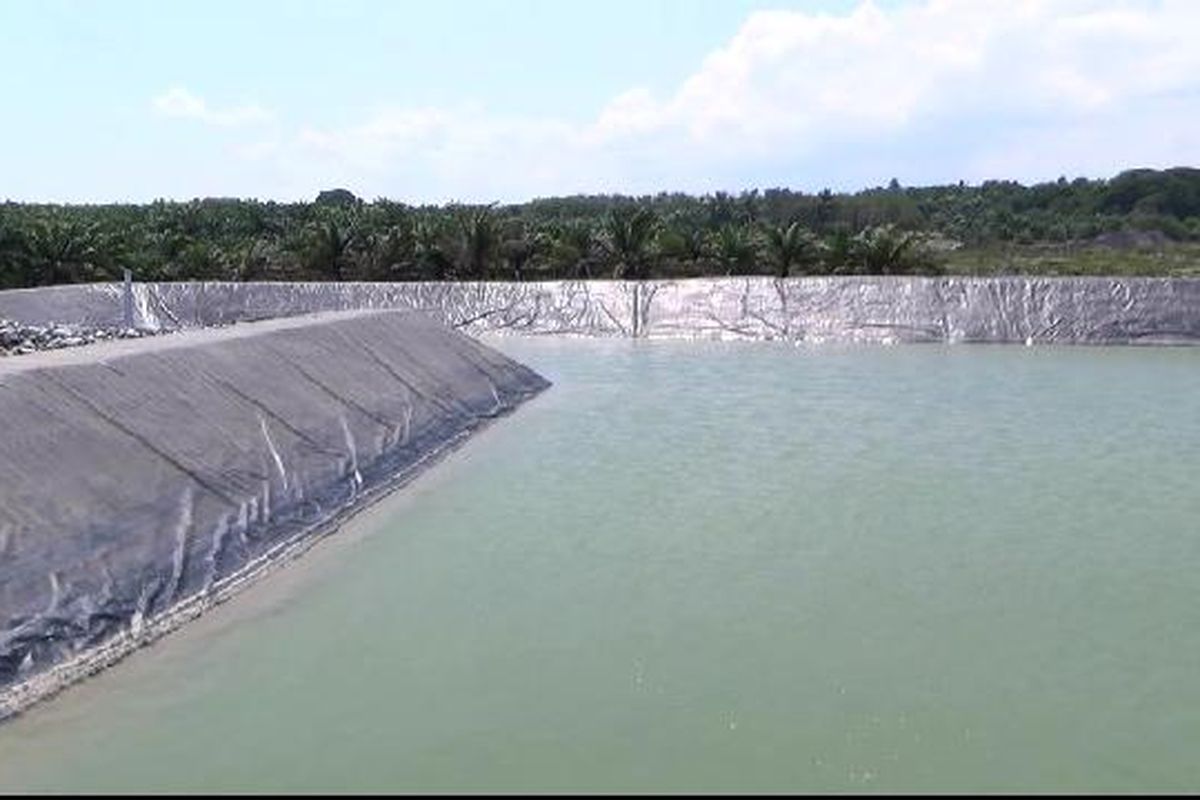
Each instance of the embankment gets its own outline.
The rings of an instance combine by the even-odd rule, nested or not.
[[[408,308],[421,310],[448,324],[474,333],[496,331],[551,335],[773,339],[790,341],[1081,344],[1200,344],[1200,279],[1058,277],[846,277],[775,278],[747,277],[669,281],[566,281],[531,283],[146,283],[133,285],[131,315],[139,326],[155,329],[184,328],[340,309]],[[0,293],[0,315],[33,325],[60,321],[115,326],[125,317],[120,284],[97,284]]]
[[[406,479],[492,418],[508,411],[549,385],[540,375],[418,313],[349,311],[0,359],[0,619],[0,718],[95,671],[225,598],[253,578],[300,551],[355,509]]]

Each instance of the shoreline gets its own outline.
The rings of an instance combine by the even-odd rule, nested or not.
[[[193,594],[146,622],[138,630],[125,632],[46,671],[0,692],[0,726],[10,722],[34,706],[118,663],[141,648],[146,647],[255,585],[304,555],[307,551],[338,531],[353,519],[403,488],[464,446],[471,438],[519,409],[519,405],[500,410],[495,417],[482,419],[474,426],[464,430],[438,447],[422,455],[420,459],[370,486],[364,486],[350,502],[334,510],[331,515],[309,525],[237,571],[215,582],[210,591]],[[540,388],[522,402],[532,401],[545,390]]]
[[[0,409],[10,422],[0,440],[0,612],[0,719],[8,718],[176,629],[297,557],[357,513],[405,485],[483,429],[550,387],[545,378],[487,346],[411,311],[364,310],[318,314],[29,354],[0,361]]]

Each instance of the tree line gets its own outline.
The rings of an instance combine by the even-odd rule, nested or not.
[[[914,188],[891,184],[851,194],[774,189],[698,196],[674,193],[637,197],[611,195],[544,198],[521,204],[414,206],[385,199],[366,202],[345,190],[325,191],[309,204],[214,198],[138,205],[51,205],[8,202],[0,206],[0,288],[119,279],[126,267],[140,280],[531,280],[609,278],[645,279],[718,275],[883,274],[934,274],[956,270],[955,251],[1097,243],[1117,234],[1140,234],[1165,246],[1200,241],[1200,169],[1132,170],[1109,180],[1062,180],[1029,186],[1007,181]]]

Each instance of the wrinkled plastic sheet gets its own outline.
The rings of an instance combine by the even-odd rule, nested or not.
[[[540,375],[421,314],[393,312],[326,315],[37,354],[0,360],[0,589],[0,718],[111,661],[207,607],[298,547],[345,512],[418,470],[488,420],[503,414],[548,385]]]
[[[615,281],[567,281],[532,283],[149,283],[134,285],[134,318],[139,326],[156,329],[204,326],[330,310],[400,308],[419,309],[452,326],[474,333],[503,332],[524,334],[671,338],[771,339],[798,342],[970,342],[1050,344],[1192,344],[1200,342],[1200,279],[1140,278],[920,277],[808,277],[783,280],[757,277],[635,282]],[[0,315],[33,324],[69,322],[117,325],[124,316],[120,284],[96,284],[0,293]]]

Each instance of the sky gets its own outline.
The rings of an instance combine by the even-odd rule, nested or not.
[[[212,196],[304,201],[333,186],[407,202],[511,202],[564,194],[740,191],[753,188],[858,190],[898,179],[904,185],[1110,176],[1129,168],[1200,164],[1200,0],[389,0],[0,0],[0,198],[41,202],[137,202]]]

